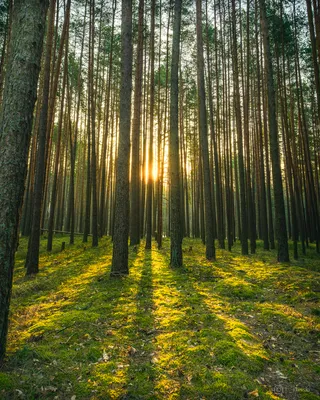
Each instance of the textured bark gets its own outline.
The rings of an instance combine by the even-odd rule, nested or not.
[[[87,158],[86,162],[87,166],[86,173],[86,196],[85,207],[84,228],[83,241],[85,244],[88,240],[88,238],[90,231],[90,226],[91,214],[90,216],[91,210],[91,138],[89,126],[90,124],[88,120],[87,122],[88,126],[87,133]],[[90,112],[90,102],[88,102],[88,115]]]
[[[25,177],[26,177],[28,151],[32,126],[33,111],[36,98],[36,94],[45,25],[45,16],[49,1],[37,0],[16,0],[13,11],[12,22],[12,33],[8,55],[7,72],[3,95],[3,100],[0,117],[0,361],[4,358],[5,352],[8,327],[8,318],[13,276],[14,258],[18,240],[18,226],[23,197]]]
[[[265,172],[264,156],[263,147],[263,136],[261,116],[261,84],[260,61],[259,43],[258,34],[258,4],[257,0],[255,0],[255,38],[257,61],[257,125],[258,135],[259,157],[259,173],[260,183],[259,187],[260,191],[260,216],[261,236],[264,243],[264,249],[269,251],[268,224],[267,204],[266,197]]]
[[[197,67],[198,89],[198,99],[199,121],[199,133],[202,164],[203,173],[204,207],[204,211],[205,215],[204,219],[205,231],[206,257],[208,259],[215,259],[214,228],[214,224],[212,208],[210,173],[208,142],[208,135],[207,122],[205,98],[204,69],[203,44],[202,31],[202,15],[201,0],[196,0],[197,16],[197,21],[196,25],[197,37]]]
[[[275,104],[275,96],[273,74],[273,70],[270,47],[269,38],[268,24],[266,16],[265,4],[264,0],[260,0],[260,6],[261,28],[263,36],[265,63],[267,81],[268,101],[269,131],[270,145],[270,151],[272,166],[275,212],[275,225],[278,244],[278,261],[283,262],[289,261],[289,257],[285,210],[282,182],[278,137],[278,127]]]
[[[68,39],[65,51],[64,67],[62,89],[61,102],[60,113],[59,117],[58,130],[55,153],[54,171],[53,178],[51,194],[50,208],[50,212],[48,224],[48,232],[47,251],[52,251],[53,236],[55,211],[56,206],[57,194],[58,190],[57,189],[58,178],[60,157],[61,149],[61,141],[64,113],[65,95],[67,79],[68,67]]]
[[[148,101],[148,93],[150,77],[150,59],[147,64],[147,46],[145,46],[144,51],[144,75],[143,106],[143,119],[142,140],[142,144],[141,177],[141,185],[140,208],[140,237],[143,238],[145,233],[145,214],[146,192],[146,172],[146,162],[147,158],[146,156],[147,148],[146,144],[147,132],[147,127]]]
[[[98,244],[98,212],[97,189],[97,159],[96,155],[97,151],[96,138],[96,97],[94,83],[94,54],[95,32],[95,20],[94,16],[95,10],[95,0],[90,0],[90,11],[91,9],[90,17],[91,17],[89,38],[90,42],[89,51],[90,52],[89,59],[89,84],[90,90],[89,90],[90,112],[90,121],[88,124],[91,128],[92,151],[91,156],[91,171],[92,193],[92,246],[97,248]]]
[[[175,10],[173,30],[172,52],[171,73],[170,108],[170,125],[169,148],[169,163],[170,185],[171,192],[170,201],[170,211],[171,219],[170,232],[171,248],[170,265],[173,267],[181,267],[183,262],[182,251],[181,202],[180,197],[181,190],[180,186],[179,139],[179,131],[178,127],[179,115],[178,104],[179,96],[178,73],[179,68],[180,44],[181,10],[181,0],[175,0]]]
[[[117,276],[129,273],[128,264],[128,246],[129,224],[129,171],[130,149],[131,104],[132,80],[132,0],[122,0],[122,10],[121,41],[122,45],[121,52],[121,78],[120,101],[120,124],[118,152],[118,156],[116,170],[116,182],[114,223],[113,244],[113,256],[112,261],[111,276]]]
[[[154,72],[155,46],[155,8],[156,0],[151,0],[151,21],[150,44],[150,110],[150,133],[149,138],[148,161],[148,175],[147,188],[146,211],[146,249],[151,249],[152,231],[153,231],[152,227],[153,223],[152,218],[153,196],[153,140],[154,118],[154,101],[155,95]]]
[[[225,249],[224,237],[223,216],[223,206],[221,185],[220,172],[218,152],[217,139],[217,133],[216,128],[214,124],[213,97],[212,92],[213,90],[212,83],[210,55],[208,25],[208,3],[206,0],[206,29],[207,61],[208,89],[210,120],[209,118],[210,124],[211,139],[213,146],[214,169],[215,177],[215,182],[216,188],[215,192],[216,206],[212,208],[216,209],[217,233],[218,240],[220,249]],[[212,199],[214,199],[214,191],[212,187]]]
[[[105,129],[103,137],[101,159],[101,173],[100,196],[100,209],[99,213],[100,227],[100,235],[101,237],[106,233],[107,227],[106,221],[107,217],[105,214],[106,208],[106,189],[107,171],[106,166],[107,144],[107,140],[110,135],[110,107],[111,89],[111,85],[113,73],[113,57],[114,31],[116,8],[117,4],[116,0],[114,0],[113,3],[112,22],[111,41],[110,45],[109,64],[108,79],[106,91],[105,122]]]
[[[158,249],[162,248],[163,232],[163,203],[164,181],[164,176],[165,161],[164,161],[166,149],[166,141],[165,134],[167,130],[168,101],[169,85],[169,51],[170,47],[169,40],[169,33],[171,25],[172,4],[172,0],[170,0],[170,6],[167,24],[166,35],[166,70],[165,77],[166,75],[165,85],[165,95],[164,106],[163,111],[160,117],[162,121],[162,115],[163,117],[163,124],[161,121],[161,126],[158,127],[158,136],[160,135],[159,131],[163,130],[163,135],[161,147],[162,147],[162,155],[161,166],[159,170],[158,177],[158,186],[159,190],[158,195],[159,200],[158,203],[158,216],[157,233],[157,237]],[[159,145],[160,147],[160,140],[158,140]],[[159,69],[159,75],[160,73],[160,67]],[[161,52],[161,49],[158,51]],[[159,64],[160,66],[160,59]]]
[[[318,61],[319,67],[320,65],[320,4],[319,0],[313,0],[314,18],[315,22],[316,34],[316,41],[317,49]]]
[[[161,0],[160,0],[159,9],[159,32],[158,55],[158,72],[157,76],[158,84],[157,107],[157,122],[158,126],[157,131],[157,147],[158,145],[157,154],[157,167],[158,175],[156,184],[157,194],[157,213],[155,218],[157,223],[156,238],[158,245],[158,249],[162,249],[163,222],[163,187],[162,170],[164,161],[163,158],[164,153],[163,149],[164,139],[165,134],[162,134],[163,129],[162,125],[163,111],[163,107],[161,103],[162,92],[161,89],[161,64],[162,42],[162,4]]]
[[[314,72],[314,80],[316,89],[317,101],[318,121],[320,121],[320,74],[317,56],[316,41],[314,26],[313,19],[313,15],[311,3],[311,0],[306,0],[309,27],[310,39],[311,44],[312,56]]]
[[[7,16],[5,28],[5,32],[3,40],[3,44],[1,52],[0,61],[0,102],[2,101],[3,85],[5,73],[5,67],[7,56],[7,50],[10,43],[10,37],[12,18],[12,0],[9,0],[8,3]]]
[[[242,122],[240,98],[239,72],[238,63],[237,37],[236,24],[236,15],[235,0],[232,0],[232,51],[233,71],[233,75],[235,96],[234,100],[235,104],[236,126],[237,132],[238,165],[239,169],[239,180],[240,202],[241,233],[241,240],[242,254],[247,255],[248,253],[248,228],[247,207],[246,196],[245,173],[243,150],[243,143]]]
[[[139,5],[138,39],[135,79],[134,108],[134,113],[132,131],[132,148],[131,152],[132,156],[131,169],[131,191],[130,224],[130,245],[137,245],[140,241],[140,168],[139,170],[140,162],[140,137],[141,115],[142,85],[143,61],[143,48],[144,6],[144,0],[140,0]]]
[[[252,152],[253,145],[250,141],[249,121],[250,115],[249,107],[250,95],[250,65],[251,61],[250,54],[250,6],[248,1],[247,8],[247,21],[246,34],[247,38],[246,49],[246,85],[244,99],[244,138],[246,161],[246,196],[248,223],[250,244],[250,248],[251,254],[254,254],[256,250],[256,225],[253,189],[251,186],[251,166],[250,149]]]
[[[303,166],[305,169],[306,205],[307,217],[310,221],[308,230],[310,239],[311,242],[316,241],[316,249],[319,254],[320,252],[320,224],[318,204],[315,187],[314,174],[311,157],[310,146],[310,135],[307,117],[306,116],[306,109],[301,74],[299,54],[299,45],[296,38],[295,43],[295,69],[297,92],[299,124],[299,131],[301,135],[301,149],[304,159]],[[295,2],[293,4],[294,32],[297,39],[297,29],[295,16],[296,11]],[[316,74],[320,74],[318,70]]]
[[[45,176],[44,165],[46,161],[45,155],[48,135],[48,114],[49,100],[50,82],[51,64],[54,29],[54,21],[56,1],[54,0],[50,4],[48,19],[47,35],[46,42],[46,52],[45,56],[43,77],[42,100],[37,138],[35,165],[35,173],[33,191],[33,203],[31,207],[30,214],[32,215],[31,224],[31,230],[28,245],[28,251],[26,261],[27,275],[33,274],[38,272],[39,250],[40,231],[41,207],[43,196],[43,189]]]
[[[82,74],[81,73],[82,69],[84,46],[85,31],[86,27],[87,7],[88,0],[86,0],[85,6],[83,31],[82,33],[81,50],[79,60],[79,70],[77,80],[77,105],[75,121],[74,126],[74,133],[71,125],[71,111],[70,109],[71,105],[71,101],[70,88],[68,84],[68,100],[69,108],[68,106],[69,120],[69,130],[70,152],[70,182],[69,191],[68,206],[67,229],[68,231],[70,228],[70,244],[74,244],[75,226],[75,164],[77,151],[77,147],[79,128],[78,129],[80,115],[81,95],[82,89],[81,91],[82,81],[81,83]]]
[[[50,87],[51,73],[52,46],[53,35],[50,30],[53,29],[53,22],[50,18],[46,48],[46,55],[44,71],[44,82],[38,139],[37,161],[36,166],[33,203],[32,220],[32,225],[31,234],[29,238],[27,260],[26,259],[27,275],[37,273],[39,269],[39,257],[41,218],[46,184],[47,160],[50,153],[48,150],[49,146],[49,142],[54,116],[58,84],[62,61],[64,45],[69,24],[71,0],[67,1],[66,14],[62,33],[58,57],[57,59],[55,72],[52,85]],[[50,16],[52,11],[50,5]]]

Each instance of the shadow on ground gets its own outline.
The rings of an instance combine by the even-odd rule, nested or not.
[[[42,242],[41,267],[39,275],[31,279],[24,277],[23,261],[26,244],[23,238],[18,256],[13,294],[8,358],[0,373],[0,397],[4,399],[172,399],[196,399],[233,400],[250,398],[271,399],[320,399],[319,374],[319,299],[320,275],[318,271],[320,260],[311,256],[308,269],[308,258],[290,265],[275,263],[275,252],[266,252],[259,248],[256,256],[242,257],[238,248],[231,253],[221,250],[217,250],[217,262],[209,263],[204,257],[204,248],[200,241],[188,240],[184,241],[184,268],[175,270],[168,267],[169,241],[165,241],[163,250],[145,250],[143,246],[130,248],[130,275],[121,279],[109,279],[112,245],[110,239],[103,239],[96,250],[78,241],[63,252],[58,251],[63,238],[56,239],[56,251],[52,254],[46,253]]]

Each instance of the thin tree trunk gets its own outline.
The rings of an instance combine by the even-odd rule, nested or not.
[[[238,158],[239,178],[240,202],[241,226],[241,240],[242,254],[247,255],[248,253],[248,225],[246,193],[245,178],[245,172],[243,152],[243,145],[242,122],[240,98],[239,72],[238,65],[237,41],[236,20],[236,13],[235,0],[232,0],[232,49],[233,71],[235,98],[235,112],[236,118],[237,140]]]
[[[153,222],[152,219],[153,195],[153,139],[154,117],[154,99],[155,95],[154,72],[155,46],[155,14],[156,0],[151,0],[151,21],[150,44],[150,110],[150,122],[149,139],[148,162],[148,175],[147,190],[146,213],[146,249],[151,249],[152,231]]]
[[[266,16],[266,8],[264,0],[260,0],[261,31],[262,29],[265,58],[265,64],[267,81],[268,99],[269,128],[270,146],[270,151],[272,164],[273,182],[275,209],[276,232],[278,244],[278,261],[283,262],[289,261],[289,255],[287,233],[285,214],[285,210],[280,162],[279,146],[278,141],[278,128],[275,105],[275,98],[272,61],[269,40],[269,35],[268,24]]]
[[[134,113],[132,127],[131,174],[131,196],[130,219],[130,245],[136,245],[140,243],[140,168],[139,170],[140,162],[140,137],[141,115],[142,85],[143,63],[143,50],[144,40],[143,36],[144,20],[143,22],[144,14],[144,0],[139,0],[139,7],[138,37],[135,81],[134,106]]]
[[[131,0],[122,0],[122,9],[121,42],[122,46],[121,53],[121,80],[120,103],[120,125],[118,155],[117,164],[114,223],[113,242],[113,252],[111,272],[111,276],[117,276],[129,273],[128,262],[128,246],[129,224],[129,171],[130,149],[131,104],[132,80],[132,4]]]
[[[208,145],[207,122],[205,96],[204,71],[203,43],[202,32],[202,11],[201,0],[196,0],[196,7],[197,11],[196,14],[197,20],[196,24],[197,36],[197,67],[198,89],[198,99],[199,121],[199,134],[201,153],[204,188],[204,208],[205,216],[204,218],[205,230],[206,259],[215,259],[214,229],[213,212],[212,207],[210,173]]]
[[[175,0],[175,9],[173,31],[172,51],[171,74],[170,107],[170,131],[169,150],[170,186],[171,190],[170,203],[170,213],[171,217],[170,234],[171,245],[170,250],[170,265],[173,267],[181,267],[183,262],[182,251],[181,203],[180,198],[181,191],[180,184],[179,129],[179,82],[178,78],[180,50],[180,38],[181,16],[181,0]]]

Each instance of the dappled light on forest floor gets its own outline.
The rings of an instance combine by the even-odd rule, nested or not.
[[[17,257],[7,361],[0,372],[0,397],[4,399],[209,399],[320,399],[319,335],[320,261],[312,257],[288,265],[275,263],[276,253],[260,250],[260,255],[244,257],[240,255],[240,247],[231,253],[221,250],[217,250],[217,262],[210,263],[203,257],[204,248],[200,241],[184,240],[184,267],[180,269],[169,268],[169,241],[165,240],[163,249],[144,250],[144,244],[130,248],[130,276],[119,279],[109,278],[112,250],[110,238],[102,240],[98,248],[93,249],[79,241],[62,252],[46,253],[42,245],[40,273],[36,277],[26,278],[23,264],[26,250],[26,240],[22,239]],[[56,249],[60,248],[63,238],[55,238]]]

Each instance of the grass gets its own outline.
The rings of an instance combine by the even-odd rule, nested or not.
[[[257,255],[242,257],[238,245],[231,253],[217,249],[217,262],[209,263],[204,256],[204,247],[199,240],[184,240],[184,268],[175,270],[168,267],[169,241],[165,239],[163,249],[146,251],[143,242],[140,247],[130,249],[130,276],[120,279],[109,279],[112,245],[109,238],[102,239],[98,248],[93,249],[79,240],[60,253],[62,237],[56,237],[54,250],[50,254],[45,251],[45,239],[41,244],[41,268],[38,276],[26,279],[23,267],[27,242],[22,238],[17,256],[11,310],[7,360],[0,372],[0,399],[21,399],[123,399],[211,399],[215,400],[266,399],[311,400],[320,399],[320,325],[319,310],[320,288],[320,261],[311,249],[309,257],[287,264],[277,264],[275,252],[265,252],[258,243]]]

